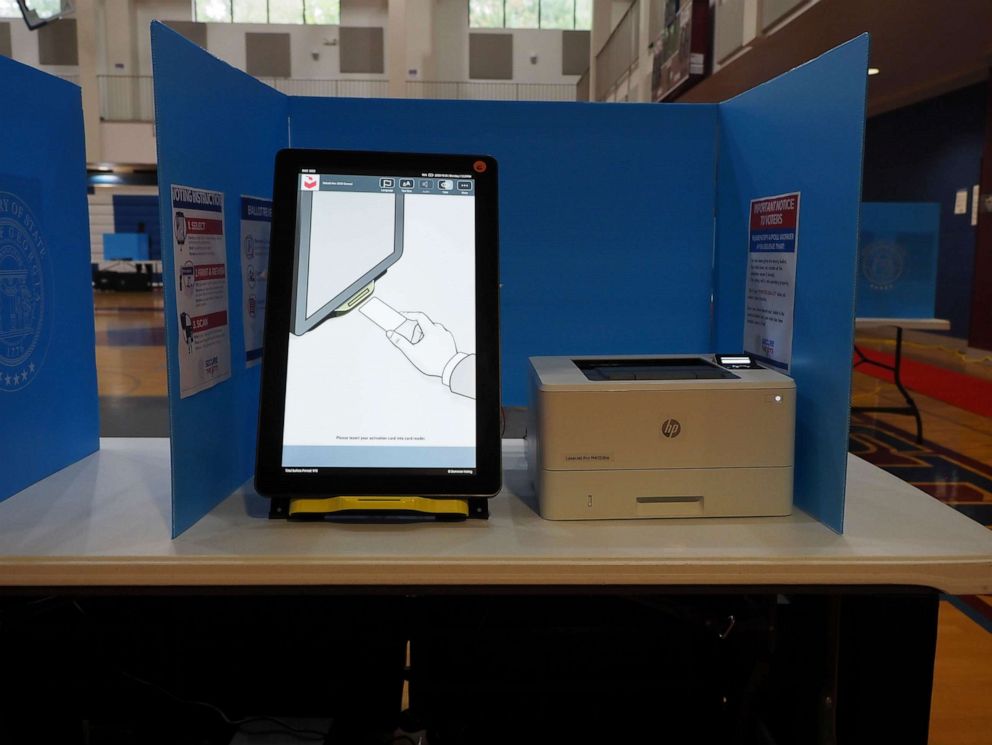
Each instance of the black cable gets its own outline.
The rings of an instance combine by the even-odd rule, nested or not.
[[[219,716],[224,723],[240,729],[243,725],[255,722],[270,722],[275,724],[288,734],[300,737],[300,739],[324,741],[327,733],[296,727],[276,717],[265,715],[258,715],[246,717],[239,719],[232,719],[221,709],[217,706],[208,702],[189,699],[180,696],[159,685],[146,680],[115,666],[115,672],[122,676],[140,684],[158,691],[177,702],[187,705],[203,707],[209,709]],[[93,624],[92,619],[86,611],[74,598],[70,603],[88,624]]]
[[[326,737],[326,733],[315,730],[296,727],[276,717],[265,715],[256,715],[233,720],[221,709],[215,705],[208,702],[184,698],[159,685],[146,680],[123,670],[118,670],[119,674],[140,684],[149,687],[182,704],[206,708],[214,712],[228,725],[240,728],[247,724],[255,722],[272,722],[290,734],[304,736],[300,739],[318,739],[322,740]]]

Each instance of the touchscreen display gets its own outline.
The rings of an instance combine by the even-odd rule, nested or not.
[[[346,292],[354,281],[394,253],[395,230],[402,227],[395,218],[395,203],[401,196],[397,194],[328,191],[313,193],[311,197],[309,235],[313,237],[309,242],[306,294],[306,318],[310,319],[335,298]]]
[[[299,172],[293,304],[297,315],[289,335],[281,466],[286,473],[314,473],[333,468],[415,469],[425,473],[476,473],[476,411],[475,180],[468,174],[358,175]]]

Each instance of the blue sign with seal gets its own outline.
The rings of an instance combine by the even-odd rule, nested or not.
[[[19,104],[0,110],[0,129],[15,146],[0,151],[0,444],[0,501],[98,449],[99,429],[88,217],[80,93],[77,86],[0,56],[0,97]]]
[[[923,319],[935,317],[937,263],[939,244],[940,205],[936,203],[862,203],[856,302],[856,317],[863,318]]]
[[[43,367],[50,337],[52,273],[51,259],[37,220],[28,206],[18,195],[0,191],[0,391],[11,392],[30,385]]]

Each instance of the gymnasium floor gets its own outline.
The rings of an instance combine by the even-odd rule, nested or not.
[[[898,415],[857,415],[852,421],[852,451],[922,486],[926,491],[992,528],[992,421],[990,417],[914,392],[924,422],[924,446],[915,445],[912,418]],[[97,293],[95,298],[96,354],[101,402],[101,429],[104,436],[168,436],[162,293]],[[930,739],[931,745],[981,745],[992,741],[992,598],[967,598],[941,602]],[[907,358],[922,363],[936,379],[943,370],[981,381],[992,382],[992,355],[969,350],[961,355],[960,346],[945,337],[909,333],[903,350]],[[853,403],[860,405],[901,405],[901,398],[892,384],[856,370],[853,377]],[[862,349],[891,354],[893,339],[882,330],[875,330],[857,339]],[[519,436],[508,423],[507,436]]]

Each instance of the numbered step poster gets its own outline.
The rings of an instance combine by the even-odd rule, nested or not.
[[[179,372],[181,397],[185,398],[230,378],[231,364],[223,194],[218,192],[176,185],[172,185],[173,247],[179,329]]]
[[[744,345],[745,350],[777,368],[788,371],[791,366],[800,193],[793,193],[752,200],[750,204],[750,216]]]
[[[243,301],[242,313],[244,330],[246,367],[257,365],[261,360],[263,341],[263,330],[266,302],[266,295],[272,204],[270,200],[242,195],[241,200],[241,254]]]

